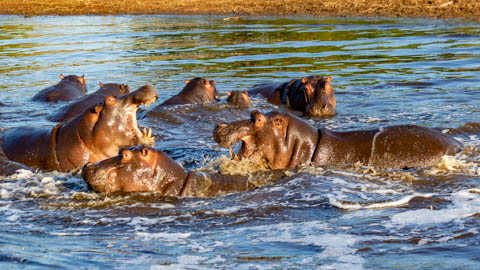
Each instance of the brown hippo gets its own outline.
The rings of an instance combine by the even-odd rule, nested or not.
[[[186,85],[178,94],[172,97],[165,101],[158,106],[172,105],[185,104],[210,103],[208,102],[218,101],[217,97],[218,95],[216,89],[214,80],[207,80],[199,77],[193,78],[195,79],[185,81]]]
[[[227,102],[230,103],[235,106],[243,108],[251,107],[251,105],[252,105],[247,91],[228,91],[227,94]]]
[[[238,154],[240,158],[260,154],[269,164],[272,169],[292,168],[303,164],[322,165],[350,165],[357,162],[380,169],[397,169],[428,166],[434,165],[441,160],[443,155],[453,155],[461,149],[461,143],[434,129],[413,125],[399,125],[370,130],[339,132],[326,129],[317,129],[299,118],[286,113],[274,111],[264,115],[255,110],[251,114],[251,119],[228,123],[218,123],[214,131],[214,139],[223,147],[229,147],[242,140],[242,145]]]
[[[155,149],[143,146],[137,146],[129,149],[122,150],[119,155],[110,158],[96,163],[89,163],[85,165],[82,172],[82,176],[85,180],[95,191],[107,193],[118,192],[157,192],[162,195],[167,196],[183,196],[210,197],[223,194],[254,189],[256,186],[250,183],[247,176],[229,176],[218,174],[207,175],[207,174],[191,172],[185,172],[183,168],[164,153]]]
[[[109,157],[117,155],[120,149],[140,144],[153,145],[155,140],[151,136],[151,130],[147,133],[146,129],[140,131],[137,124],[136,113],[139,105],[152,103],[157,97],[157,93],[153,87],[146,85],[134,92],[119,98],[111,96],[106,97],[103,104],[94,106],[67,122],[58,124],[52,129],[41,129],[30,127],[20,127],[11,129],[6,132],[3,139],[2,147],[7,157],[11,160],[35,168],[47,171],[55,170],[65,172],[82,166],[86,163],[99,161]]]
[[[259,94],[265,97],[268,102],[277,105],[285,105],[293,109],[304,113],[311,116],[326,116],[335,114],[336,104],[336,97],[330,83],[332,79],[330,75],[326,78],[318,76],[310,76],[299,79],[293,79],[288,82],[282,83],[263,84],[248,91],[248,93],[254,95]]]
[[[100,81],[99,85],[100,87],[98,90],[91,94],[84,96],[79,99],[60,108],[53,113],[48,119],[55,122],[63,122],[73,118],[87,109],[95,105],[103,102],[106,96],[112,96],[119,97],[127,94],[130,92],[130,88],[128,85],[112,83],[102,84]]]
[[[42,90],[35,95],[32,99],[34,101],[50,102],[65,101],[70,101],[85,95],[87,91],[86,86],[86,81],[83,74],[80,78],[80,76],[72,75],[65,76],[60,74],[61,81],[55,85],[49,87]]]

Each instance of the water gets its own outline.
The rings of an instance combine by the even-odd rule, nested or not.
[[[128,83],[134,90],[145,84],[152,84],[160,92],[158,104],[180,90],[186,80],[198,76],[216,80],[218,92],[247,89],[261,82],[283,81],[308,75],[332,76],[337,98],[337,115],[332,118],[306,118],[312,125],[339,130],[365,129],[388,125],[410,123],[439,128],[465,143],[464,151],[436,166],[403,172],[373,170],[359,166],[348,168],[305,168],[284,172],[278,181],[255,190],[211,199],[193,198],[164,198],[154,194],[104,195],[91,192],[79,176],[61,173],[31,173],[23,171],[0,181],[0,267],[4,269],[21,268],[222,269],[477,269],[480,265],[480,167],[480,110],[480,28],[478,24],[461,21],[399,19],[321,18],[243,18],[227,21],[220,17],[129,16],[30,17],[0,16],[0,61],[1,85],[0,132],[16,126],[54,126],[45,118],[59,105],[32,103],[28,99],[43,88],[58,82],[60,74],[85,74],[89,91],[98,90],[98,82]],[[223,103],[207,106],[184,106],[163,110],[141,109],[139,125],[153,127],[157,148],[163,150],[187,169],[215,166],[229,150],[218,147],[212,138],[212,129],[217,121],[231,121],[248,117],[250,110],[233,108]],[[276,107],[254,96],[254,107],[266,113]]]

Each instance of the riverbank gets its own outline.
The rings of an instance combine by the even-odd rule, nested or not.
[[[27,16],[46,15],[82,15],[86,14],[103,15],[136,14],[172,14],[191,15],[195,14],[202,15],[210,14],[230,16],[251,15],[261,16],[265,15],[334,16],[358,16],[371,17],[375,16],[396,17],[409,17],[416,18],[420,17],[450,19],[454,18],[480,21],[480,0],[345,0],[341,1],[335,0],[212,0],[205,1],[201,0],[154,1],[150,0],[113,0],[109,1],[101,0],[72,0],[68,1],[50,0],[0,0],[0,14],[10,14]]]

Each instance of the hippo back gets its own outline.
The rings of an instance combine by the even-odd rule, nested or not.
[[[107,96],[112,96],[119,97],[129,93],[130,89],[128,85],[112,83],[106,84],[100,84],[101,87],[95,92],[86,96],[84,96],[79,99],[60,108],[48,117],[50,121],[59,122],[63,122],[71,119],[82,113],[87,109],[95,105],[102,103]]]
[[[388,127],[381,129],[375,136],[372,149],[372,153],[369,161],[369,165],[379,169],[400,168],[405,168],[431,166],[439,162],[444,155],[454,155],[461,150],[461,143],[437,130],[425,127],[412,125],[401,125]]]

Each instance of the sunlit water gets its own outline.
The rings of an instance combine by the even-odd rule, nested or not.
[[[347,168],[309,168],[280,172],[280,180],[255,190],[211,199],[161,197],[155,194],[103,195],[92,192],[78,175],[55,173],[33,173],[22,171],[8,178],[0,178],[0,269],[13,268],[168,269],[477,269],[480,265],[480,100],[480,28],[478,24],[459,21],[325,18],[241,18],[237,20],[225,20],[221,17],[120,16],[42,17],[29,18],[2,16],[0,20],[0,59],[1,87],[0,132],[16,126],[54,126],[45,118],[55,109],[64,104],[42,104],[28,101],[36,92],[59,81],[59,74],[85,74],[90,93],[98,89],[98,82],[128,83],[133,90],[145,84],[154,85],[160,96],[158,104],[183,88],[184,80],[198,76],[216,80],[218,92],[247,89],[261,82],[283,81],[308,75],[332,76],[337,98],[337,116],[330,118],[306,118],[312,125],[339,130],[363,129],[396,124],[413,123],[442,129],[464,143],[465,150],[435,167],[406,171],[377,171],[359,166]],[[217,168],[222,155],[227,155],[228,150],[218,147],[212,138],[212,130],[217,121],[232,121],[248,117],[250,110],[234,108],[222,103],[205,106],[181,106],[153,111],[153,107],[139,111],[140,125],[153,127],[157,148],[163,150],[187,169]],[[277,108],[254,96],[255,107],[264,113]]]

